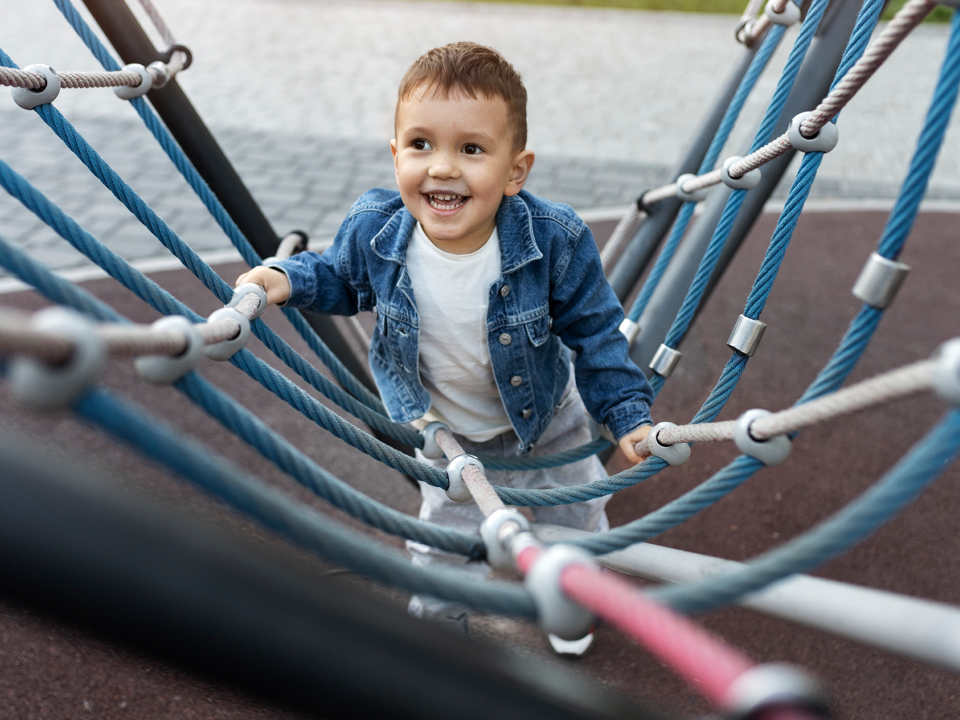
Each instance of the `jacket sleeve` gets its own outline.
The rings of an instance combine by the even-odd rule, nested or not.
[[[286,274],[290,284],[290,295],[284,306],[300,308],[318,313],[338,315],[354,315],[360,310],[365,310],[371,292],[365,269],[365,259],[359,247],[358,226],[354,216],[348,216],[340,228],[332,245],[321,254],[314,252],[304,252],[272,265]]]
[[[571,250],[559,258],[551,279],[551,315],[553,319],[553,330],[567,347],[576,352],[575,371],[577,387],[591,416],[599,423],[605,423],[617,440],[642,424],[651,424],[650,408],[654,399],[652,388],[644,375],[629,356],[629,346],[619,327],[624,317],[622,307],[604,275],[598,250],[591,232],[585,225],[574,242]]]

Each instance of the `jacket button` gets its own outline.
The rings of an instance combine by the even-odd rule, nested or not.
[[[527,419],[532,415],[532,411],[530,408],[526,408],[521,412],[521,416],[523,419]]]
[[[510,345],[512,341],[512,336],[508,333],[502,333],[499,337],[500,344],[505,346]]]
[[[499,292],[500,296],[504,298],[508,296],[510,292],[510,288],[509,285],[505,285],[503,286],[502,286]]]
[[[510,380],[510,384],[515,387],[521,385],[523,381],[522,377],[518,375],[514,375]]]

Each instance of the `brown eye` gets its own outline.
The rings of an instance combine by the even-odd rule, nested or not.
[[[467,144],[463,149],[464,154],[473,155],[479,154],[483,152],[482,148],[474,144]]]
[[[426,140],[420,139],[416,139],[411,143],[411,147],[416,150],[425,150],[430,149],[430,144]]]

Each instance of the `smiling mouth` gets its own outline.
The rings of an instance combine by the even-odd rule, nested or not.
[[[425,192],[424,196],[431,207],[440,210],[452,210],[461,207],[470,197],[456,194],[426,194]]]

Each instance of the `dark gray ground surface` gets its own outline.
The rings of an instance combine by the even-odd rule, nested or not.
[[[132,652],[103,643],[17,606],[0,605],[0,718],[266,718],[288,716]],[[944,411],[933,397],[920,397],[802,433],[787,464],[764,472],[702,514],[657,539],[657,543],[737,560],[752,557],[797,535],[857,496],[883,473]],[[721,419],[731,419],[750,407],[777,409],[790,405],[826,361],[859,305],[848,291],[883,227],[883,213],[806,214],[801,222],[763,317],[770,328]],[[742,610],[729,609],[700,618],[704,625],[759,661],[795,661],[822,677],[833,692],[839,718],[956,718],[960,685],[957,675]],[[823,568],[819,575],[960,605],[960,553],[956,552],[960,505],[956,490],[960,472],[955,466],[904,514],[849,554]],[[922,214],[902,259],[915,269],[851,380],[860,379],[926,356],[943,340],[960,334],[960,255],[955,214]],[[43,438],[69,457],[142,488],[189,518],[207,518],[246,530],[266,543],[279,542],[238,516],[66,414],[43,416],[16,407],[0,386],[0,415],[3,425]],[[654,417],[682,422],[691,418],[730,354],[724,343],[752,282],[775,220],[764,215],[683,346],[684,361],[661,395]],[[206,362],[199,372],[258,413],[268,424],[332,472],[365,493],[411,514],[418,508],[417,493],[404,479],[325,434],[230,366]],[[137,379],[129,362],[113,362],[105,383],[271,484],[343,520],[234,438],[174,390],[152,387]],[[708,708],[656,661],[611,628],[600,627],[596,649],[573,667],[601,682],[682,714],[700,714]],[[696,446],[692,461],[619,494],[609,505],[612,524],[620,525],[649,512],[705,479],[735,455],[731,445]],[[482,640],[516,648],[533,663],[548,662],[548,651],[538,631],[526,622],[479,617],[474,627]],[[156,274],[155,279],[203,315],[214,309],[217,302],[185,271]],[[88,282],[85,287],[136,321],[150,321],[156,314],[110,280]],[[31,310],[45,304],[30,292],[5,296],[3,304]],[[307,351],[273,310],[268,321],[305,355]],[[394,604],[406,602],[401,594],[372,585],[369,589]],[[217,268],[231,281],[240,266]],[[399,541],[373,532],[374,539],[399,546]],[[263,358],[264,350],[254,341],[251,348]]]

